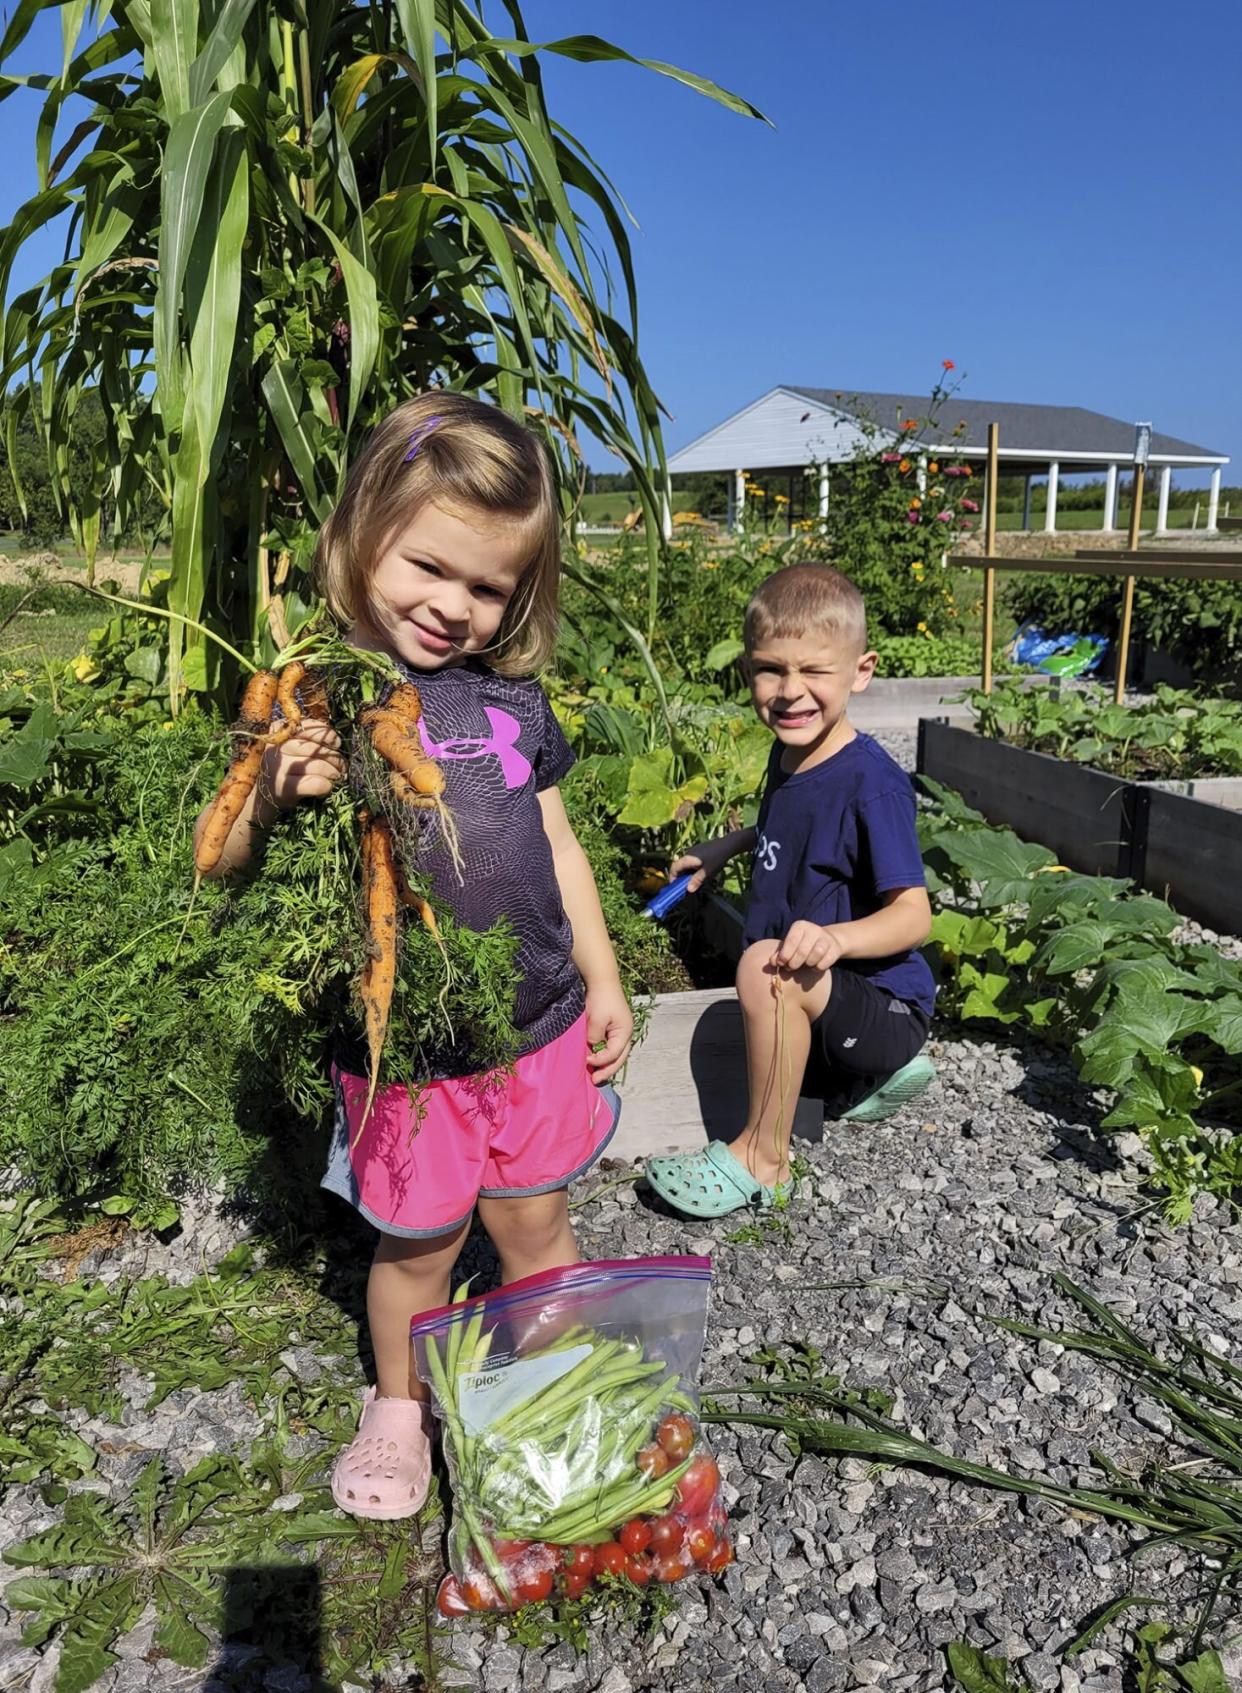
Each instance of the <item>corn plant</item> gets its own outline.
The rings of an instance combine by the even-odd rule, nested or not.
[[[46,92],[35,141],[39,188],[0,235],[0,298],[22,245],[67,216],[66,258],[40,283],[9,300],[3,316],[0,391],[26,376],[5,407],[6,445],[14,478],[16,427],[27,413],[40,424],[61,509],[93,568],[105,514],[118,537],[156,493],[171,530],[169,677],[172,698],[217,684],[219,657],[200,620],[256,643],[299,613],[315,531],[332,505],[362,432],[396,402],[433,384],[488,393],[509,412],[535,420],[557,454],[569,513],[585,430],[630,466],[648,520],[651,622],[656,601],[659,518],[666,485],[658,406],[637,350],[637,298],[622,201],[581,143],[554,122],[545,99],[539,55],[642,64],[751,117],[756,109],[704,79],[581,34],[538,45],[528,39],[517,0],[505,0],[511,34],[494,35],[468,0],[273,0],[117,0],[112,4],[58,5],[64,27],[64,62],[35,77],[0,76],[0,99],[26,85]],[[86,487],[68,475],[76,412],[93,389],[101,396],[104,424]],[[2,65],[53,0],[19,0],[0,43]],[[65,136],[60,122],[71,100],[88,112]],[[617,306],[610,264],[621,272]]]

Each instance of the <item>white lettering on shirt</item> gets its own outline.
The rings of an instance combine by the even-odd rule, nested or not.
[[[778,840],[771,840],[764,834],[760,834],[754,855],[757,867],[764,869],[770,872],[776,870],[777,858],[782,845]]]

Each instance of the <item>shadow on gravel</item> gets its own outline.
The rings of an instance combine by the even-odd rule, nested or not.
[[[1050,1156],[1061,1161],[1072,1159],[1097,1174],[1107,1171],[1120,1172],[1127,1168],[1100,1126],[1104,1114],[1091,1091],[1064,1069],[1024,1052],[1025,1067],[1022,1079],[1013,1091],[1013,1097],[1050,1120],[1048,1127],[1058,1143],[1050,1150]]]
[[[292,1693],[335,1693],[323,1675],[321,1587],[317,1567],[311,1565],[236,1567],[224,1571],[222,1644],[203,1684],[204,1693],[256,1693],[277,1685],[276,1670],[280,1686]]]

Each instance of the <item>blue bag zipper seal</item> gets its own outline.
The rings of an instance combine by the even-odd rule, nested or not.
[[[643,915],[656,919],[663,919],[685,896],[689,890],[689,884],[697,871],[688,871],[677,877],[655,895],[644,908]]]

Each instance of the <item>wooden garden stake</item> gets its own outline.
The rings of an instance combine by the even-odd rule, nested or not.
[[[988,425],[987,481],[985,511],[985,558],[996,557],[996,532],[999,424],[994,422]],[[983,649],[981,682],[984,694],[990,694],[993,687],[993,637],[996,573],[994,567],[986,566],[984,572],[983,597]]]
[[[1136,430],[1134,478],[1127,551],[1133,553],[1138,550],[1141,526],[1142,503],[1151,429],[1150,424],[1138,424]],[[1124,578],[1122,608],[1115,691],[1115,704],[1124,703],[1132,623],[1135,580],[1133,574]]]

